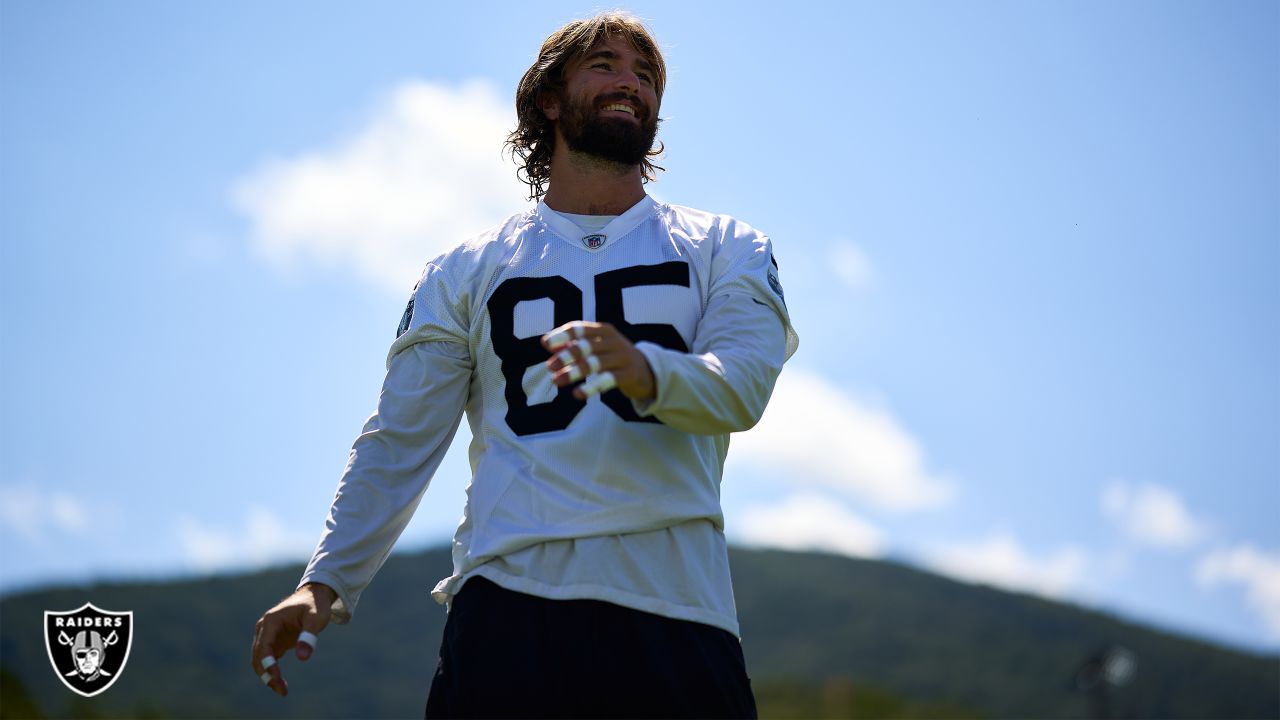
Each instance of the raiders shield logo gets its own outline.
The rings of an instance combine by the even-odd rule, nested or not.
[[[582,237],[582,242],[590,249],[597,249],[603,245],[606,239],[606,235],[602,234],[593,234]]]
[[[125,667],[131,647],[133,613],[105,611],[88,603],[76,610],[59,612],[44,611],[46,648],[55,673],[69,689],[85,697],[92,697],[103,692],[117,680]]]

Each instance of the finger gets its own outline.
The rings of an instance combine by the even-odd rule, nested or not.
[[[268,683],[268,687],[282,697],[288,696],[288,685],[280,671],[278,665],[266,672],[272,676]]]
[[[554,356],[554,360],[559,363],[559,367],[554,368],[557,370],[570,365],[575,364],[577,359],[572,350],[572,346],[567,346]],[[556,363],[552,363],[553,367]]]
[[[276,667],[277,662],[273,655],[266,655],[261,660],[261,666],[263,669],[259,676],[263,683],[269,686],[274,679],[279,675],[279,671],[277,667],[273,674],[272,669]]]
[[[557,385],[571,384],[579,381],[588,375],[598,372],[601,366],[601,362],[596,353],[590,339],[572,341],[553,357],[547,364],[553,374],[553,378]],[[567,373],[562,375],[561,371],[567,369]]]
[[[276,632],[272,622],[264,618],[256,625],[254,642],[251,651],[251,666],[254,673],[259,675],[269,668],[275,661],[271,644]]]
[[[616,352],[609,351],[603,352],[598,351],[586,359],[561,368],[557,371],[553,372],[552,379],[553,384],[558,387],[568,386],[606,370],[617,373],[625,370],[624,356]],[[578,396],[578,399],[585,399],[585,396]]]
[[[572,363],[577,359],[591,357],[595,352],[592,340],[588,338],[587,339],[575,340],[566,345],[556,354],[554,359],[559,361],[562,366]]]
[[[612,372],[605,371],[588,377],[579,388],[575,391],[575,395],[582,393],[582,400],[604,392],[616,387],[617,383],[616,379]]]
[[[278,662],[274,656],[267,655],[262,658],[260,664],[263,669],[259,674],[259,679],[274,692],[283,697],[287,695],[288,690],[287,682],[285,681]]]
[[[299,635],[295,648],[295,653],[299,660],[305,661],[313,654],[318,644],[318,638],[316,634],[309,631],[304,630]]]
[[[328,625],[330,614],[330,603],[317,600],[317,604],[305,614],[302,620],[302,630],[299,634],[295,646],[295,655],[302,661],[308,660],[315,652],[318,646],[318,636]]]
[[[581,380],[584,376],[582,370],[576,362],[567,365],[561,376],[567,376],[567,383],[572,384]]]
[[[582,339],[585,335],[585,329],[580,321],[573,321],[550,332],[542,337],[542,343],[547,349],[552,350],[566,344],[572,339]]]
[[[577,360],[572,351],[572,345],[566,347],[547,361],[546,366],[552,374],[554,382],[559,385],[582,379],[580,372],[575,376],[570,376],[577,364]],[[563,375],[570,378],[562,382],[558,382]]]
[[[259,624],[253,652],[253,663],[254,671],[272,691],[283,697],[288,694],[288,687],[281,670],[277,658],[285,648],[277,648],[276,643],[281,631],[281,620],[269,613]],[[263,679],[264,674],[268,679]]]

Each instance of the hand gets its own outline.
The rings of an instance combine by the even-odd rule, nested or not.
[[[626,337],[611,324],[582,321],[572,321],[542,336],[542,346],[553,354],[546,364],[552,375],[552,381],[558,387],[565,387],[586,380],[572,392],[574,397],[581,400],[615,386],[628,398],[640,401],[652,400],[656,394],[656,381],[646,358]]]
[[[317,583],[308,583],[267,611],[257,622],[251,654],[251,663],[254,673],[266,681],[269,688],[284,698],[288,693],[288,686],[282,674],[279,662],[291,647],[300,661],[305,661],[315,652],[314,640],[309,644],[305,636],[300,641],[299,636],[306,632],[316,637],[329,623],[331,607],[337,595],[329,586]],[[263,660],[268,657],[273,658],[264,665]]]

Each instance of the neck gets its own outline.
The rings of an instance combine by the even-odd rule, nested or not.
[[[622,164],[568,150],[563,138],[559,138],[552,158],[548,188],[543,200],[552,209],[561,212],[590,215],[620,215],[645,197],[640,166]]]

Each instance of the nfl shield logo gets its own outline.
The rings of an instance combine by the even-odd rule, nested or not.
[[[117,680],[124,669],[131,647],[133,613],[105,611],[87,603],[78,609],[60,612],[44,611],[44,624],[46,647],[50,660],[56,674],[69,689],[85,697],[92,697],[103,692]]]
[[[606,235],[602,234],[593,234],[582,237],[582,242],[590,249],[597,249],[602,246],[606,239]]]

